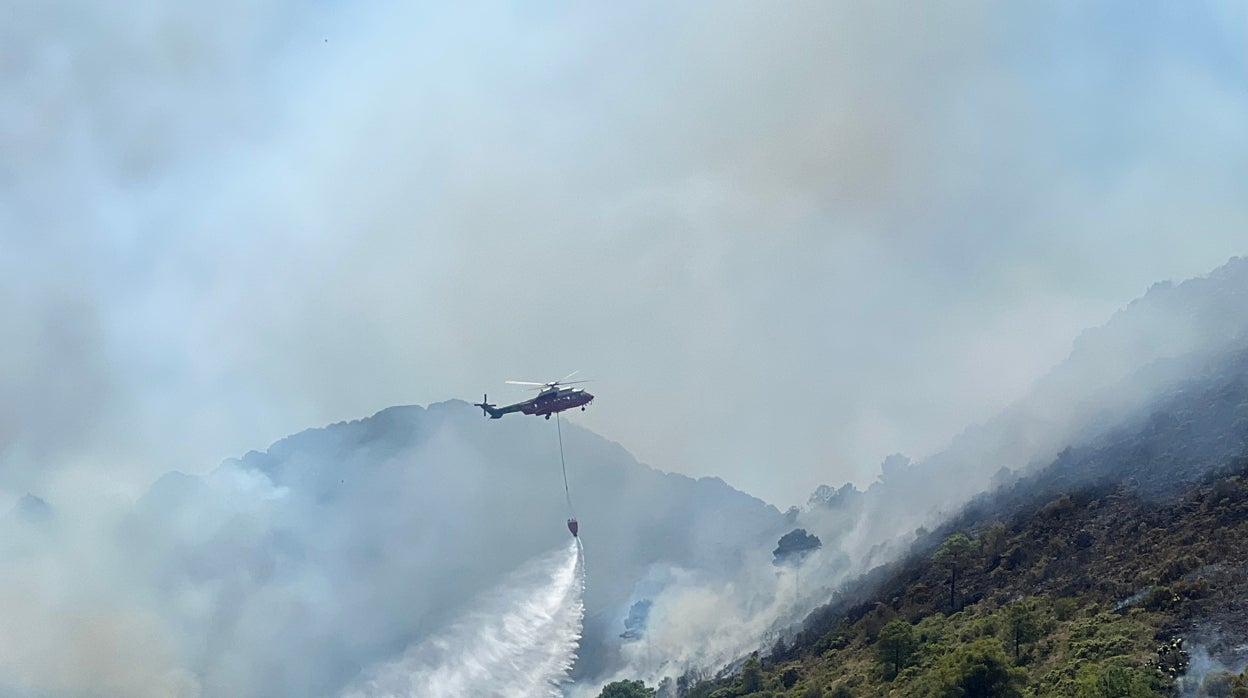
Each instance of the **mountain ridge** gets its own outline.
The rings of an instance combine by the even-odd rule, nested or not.
[[[893,523],[893,527],[860,559],[863,575],[849,579],[830,574],[826,565],[807,572],[832,580],[832,603],[807,617],[790,646],[780,641],[762,666],[736,663],[736,678],[666,687],[666,692],[719,698],[747,695],[959,695],[957,667],[939,660],[939,651],[998,666],[1002,683],[992,695],[1082,696],[1227,695],[1248,692],[1248,677],[1231,676],[1243,667],[1248,628],[1236,596],[1248,592],[1248,537],[1239,532],[1248,521],[1248,365],[1248,260],[1237,257],[1207,275],[1178,284],[1162,283],[1077,339],[1070,356],[999,416],[958,435],[947,450],[916,464],[898,455],[885,460],[880,479],[864,492],[852,486],[817,488],[800,519],[856,527]],[[1045,674],[1027,667],[1012,669],[1003,644],[987,650],[916,636],[918,663],[907,675],[895,661],[896,685],[872,668],[883,624],[899,618],[919,632],[944,622],[992,642],[1019,594],[1035,609],[1059,601],[1085,616],[1048,621],[1063,632],[1130,633],[1129,652],[1120,656],[1079,645],[1093,668],[1084,673],[1065,665],[1075,644],[1045,645]],[[984,569],[963,574],[968,621],[958,607],[940,610],[941,598],[958,598],[942,559],[960,537],[980,559]],[[1179,638],[1194,632],[1202,644],[1195,652],[1238,668],[1207,679],[1204,667],[1183,679],[1189,655]],[[1097,554],[1107,555],[1119,573],[1080,578]],[[888,540],[913,541],[907,553],[882,565],[898,548]],[[1138,542],[1113,538],[1121,528],[1145,536]],[[1042,410],[1065,401],[1067,412],[1056,417]],[[905,505],[872,511],[893,498]],[[1101,694],[1105,682],[1126,682]],[[983,491],[959,504],[960,493]],[[1184,516],[1218,527],[1192,525]],[[1151,550],[1167,557],[1150,563]]]
[[[244,686],[260,686],[267,696],[324,694],[347,681],[367,663],[394,654],[448,622],[456,610],[510,570],[566,540],[566,508],[554,425],[540,420],[483,420],[467,402],[452,400],[427,406],[393,406],[364,418],[307,429],[223,463],[204,477],[173,472],[161,477],[137,503],[122,532],[148,552],[134,556],[134,567],[160,591],[160,601],[219,646],[237,643],[255,655],[236,659],[230,670],[214,665],[211,651],[188,650],[209,694],[225,694]],[[562,429],[571,494],[589,555],[585,631],[576,675],[594,676],[619,662],[619,631],[640,582],[653,589],[656,569],[683,570],[678,579],[729,580],[742,568],[742,547],[764,548],[783,532],[786,520],[774,507],[715,478],[695,479],[641,465],[620,445],[570,423]],[[304,651],[324,659],[304,677],[285,671],[261,672],[264,663],[298,666],[282,645],[248,646],[240,640],[244,629],[264,618],[278,629],[296,622],[291,608],[315,608]],[[213,602],[189,616],[176,607],[185,595],[207,595]],[[178,573],[154,562],[167,554],[185,563]],[[255,609],[249,599],[271,596],[286,601]],[[322,599],[330,588],[337,599],[331,606]],[[404,608],[403,617],[390,617],[387,609]],[[350,619],[331,609],[353,608]]]
[[[1163,398],[1195,375],[1233,360],[1248,344],[1248,257],[1234,257],[1207,274],[1178,283],[1160,282],[1113,314],[1104,324],[1083,331],[1076,339],[1067,358],[1037,380],[1030,390],[995,416],[955,434],[946,448],[916,462],[897,454],[884,460],[879,478],[861,492],[876,492],[870,497],[904,500],[908,505],[898,512],[885,507],[872,523],[879,532],[874,541],[880,543],[949,515],[972,497],[994,486],[993,479],[1014,477],[1048,465],[1065,447],[1093,440],[1140,417],[1150,404]],[[853,484],[824,488],[849,494],[860,491]],[[811,501],[821,499],[820,488],[816,488]]]

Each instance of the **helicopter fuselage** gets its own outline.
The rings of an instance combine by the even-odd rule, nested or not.
[[[577,407],[583,407],[594,400],[593,394],[579,388],[559,388],[545,391],[532,399],[502,407],[497,407],[485,401],[473,405],[482,408],[485,415],[493,419],[498,419],[507,414],[514,412],[537,416],[543,416],[548,419],[550,415]]]

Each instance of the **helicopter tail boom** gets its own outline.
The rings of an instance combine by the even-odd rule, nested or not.
[[[495,405],[488,403],[488,395],[483,394],[483,403],[474,403],[474,406],[481,407],[483,411],[483,415],[493,419],[499,419],[506,413],[497,409]]]

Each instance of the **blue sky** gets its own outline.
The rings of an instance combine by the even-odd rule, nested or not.
[[[784,507],[822,483],[870,482],[887,453],[923,456],[1011,401],[1067,353],[1074,337],[1159,281],[1201,275],[1248,248],[1248,10],[1236,3],[1014,5],[659,3],[613,7],[478,4],[438,10],[383,3],[269,3],[42,3],[9,8],[0,81],[0,310],[9,321],[0,389],[0,484],[11,498],[29,490],[134,494],[165,469],[197,471],[306,427],[369,414],[391,404],[498,397],[504,379],[545,380],[581,368],[601,400],[577,419],[664,470],[716,476]]]

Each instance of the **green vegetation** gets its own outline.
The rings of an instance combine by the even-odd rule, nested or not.
[[[913,624],[897,617],[884,624],[873,641],[869,632],[874,614],[867,614],[847,627],[829,632],[839,638],[848,631],[851,639],[842,646],[839,639],[822,644],[830,648],[817,654],[809,648],[794,660],[762,663],[755,655],[746,661],[740,674],[730,681],[703,683],[689,695],[704,698],[838,696],[892,696],[922,698],[1030,697],[1077,698],[1164,696],[1171,682],[1162,665],[1154,635],[1165,619],[1163,615],[1140,607],[1113,614],[1091,598],[1059,599],[1029,597],[1000,607],[982,601],[954,614],[932,613]]]
[[[894,619],[885,625],[876,644],[876,651],[877,661],[892,669],[888,676],[890,680],[898,675],[903,667],[907,667],[918,645],[918,641],[913,628],[909,623],[898,619]]]
[[[1182,635],[1210,621],[1237,636],[1248,635],[1248,620],[1238,610],[1237,599],[1248,593],[1248,579],[1238,572],[1248,560],[1248,460],[1240,460],[1174,500],[1160,501],[1138,497],[1124,487],[1074,492],[1006,512],[988,509],[962,517],[929,543],[928,551],[871,573],[867,581],[875,591],[817,610],[794,639],[776,642],[769,657],[750,656],[736,677],[698,684],[687,694],[695,698],[844,698],[886,696],[901,698],[1138,698],[1175,695],[1176,681],[1188,664]],[[1194,695],[1248,697],[1248,676],[1213,672]]]
[[[979,639],[965,646],[959,647],[941,659],[935,670],[934,686],[927,692],[942,698],[1021,698],[1020,686],[1026,684],[1026,673],[1020,669],[1012,668],[998,639],[989,637]]]
[[[1008,639],[1012,645],[1014,658],[1016,662],[1022,659],[1021,651],[1025,643],[1033,642],[1039,638],[1041,630],[1038,624],[1038,618],[1033,605],[1022,601],[1009,605],[1007,612],[1007,623]]]
[[[761,668],[761,664],[758,654],[754,653],[747,660],[743,666],[740,676],[740,689],[741,693],[746,695],[760,691],[762,689],[763,679]]]
[[[613,682],[605,686],[599,695],[599,698],[653,698],[656,690],[645,686],[644,682],[637,680],[626,680]]]
[[[956,584],[959,572],[967,566],[975,555],[976,547],[964,533],[956,533],[945,540],[934,554],[933,559],[936,564],[949,570],[949,608],[951,612],[957,611],[956,594]]]

